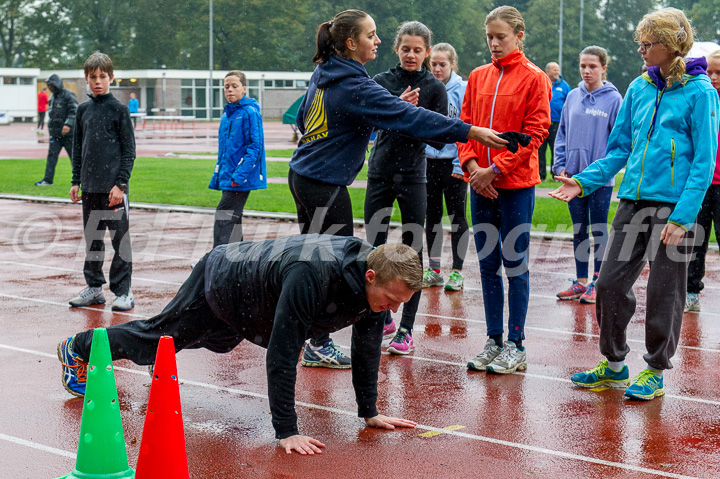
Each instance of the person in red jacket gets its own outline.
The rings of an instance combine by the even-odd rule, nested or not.
[[[522,344],[529,297],[529,237],[535,197],[534,186],[540,183],[538,168],[538,149],[547,136],[550,123],[550,107],[551,85],[545,73],[525,57],[522,46],[525,28],[523,19],[517,9],[505,5],[492,10],[485,19],[487,44],[492,55],[492,63],[478,67],[470,75],[459,119],[468,123],[501,131],[517,131],[532,137],[529,146],[514,152],[489,148],[475,141],[458,145],[459,160],[471,187],[471,213],[475,242],[480,262],[481,278],[488,339],[482,352],[468,362],[468,369],[506,374],[527,368],[526,353]],[[504,297],[502,267],[504,265],[509,284],[508,291],[509,314],[507,341],[503,341],[503,315]]]
[[[37,130],[43,130],[44,126],[44,121],[48,106],[49,100],[47,93],[46,94],[47,87],[43,87],[41,91],[38,94],[38,119]]]

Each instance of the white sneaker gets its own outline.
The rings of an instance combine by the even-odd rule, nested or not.
[[[116,297],[112,305],[112,310],[117,311],[125,311],[130,309],[134,307],[134,298],[131,290],[125,295],[121,295]]]
[[[699,293],[687,293],[686,298],[684,312],[701,312],[701,307],[699,299]]]
[[[498,356],[501,354],[502,350],[499,346],[497,346],[494,340],[488,337],[483,351],[478,354],[466,364],[469,369],[479,371],[485,371],[487,366]]]
[[[101,287],[93,287],[87,286],[75,297],[69,300],[69,304],[74,307],[80,307],[98,304],[105,304],[105,298]]]
[[[527,370],[526,355],[525,350],[521,351],[519,350],[514,342],[505,340],[502,352],[486,367],[487,372],[502,374],[510,374],[519,371]]]

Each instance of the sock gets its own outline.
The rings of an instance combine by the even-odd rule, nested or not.
[[[616,371],[614,372],[619,372],[623,369],[625,365],[625,361],[624,360],[620,361],[612,361],[608,360],[608,364],[611,370]]]
[[[509,339],[508,341],[513,342],[520,351],[524,351],[524,349],[522,345],[522,339],[514,340]]]
[[[432,269],[435,273],[440,274],[441,272],[442,271],[438,268],[439,269],[433,268]]]
[[[663,375],[663,370],[658,369],[648,366],[648,370],[652,371],[652,372],[655,376],[662,377]]]
[[[489,336],[489,338],[494,340],[496,345],[502,348],[503,346],[503,338],[502,334],[498,335]]]

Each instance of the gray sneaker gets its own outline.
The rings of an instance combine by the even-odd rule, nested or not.
[[[527,370],[526,356],[526,352],[518,349],[515,343],[506,340],[502,351],[486,368],[487,372],[502,374],[510,374],[519,371]]]
[[[684,312],[701,312],[701,307],[698,293],[687,293],[686,298]]]
[[[134,299],[132,291],[129,291],[127,294],[118,296],[115,299],[112,305],[112,310],[117,311],[125,311],[130,309],[134,307]]]
[[[77,296],[69,300],[69,304],[74,307],[79,307],[97,304],[105,304],[105,298],[101,287],[92,287],[88,286],[81,291]]]
[[[499,346],[497,346],[494,340],[489,337],[485,344],[484,350],[473,358],[467,364],[468,369],[479,371],[485,371],[487,366],[497,357],[501,354],[502,350]]]
[[[424,270],[423,279],[423,288],[433,287],[438,286],[444,286],[444,280],[442,276],[431,269]]]

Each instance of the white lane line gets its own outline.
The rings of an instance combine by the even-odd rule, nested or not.
[[[407,355],[403,356],[393,355],[383,350],[382,355],[395,358],[393,361],[405,359],[411,359],[417,361],[421,361],[439,364],[443,364],[463,368],[467,368],[467,362],[462,363],[425,357],[414,355]],[[715,406],[720,406],[720,401],[684,396],[669,394],[665,394],[665,397],[686,401]],[[571,379],[557,377],[524,372],[516,372],[515,375],[523,376],[531,378],[553,381],[572,384]],[[335,343],[335,345],[346,350],[350,350],[350,346]],[[473,375],[482,374],[481,372],[472,372]]]
[[[0,440],[6,441],[18,445],[28,447],[53,454],[73,459],[76,459],[76,454],[49,446],[37,443],[23,439],[8,435],[0,433]]]
[[[33,263],[28,263],[4,260],[0,260],[0,263],[10,264],[19,266],[23,266],[33,268],[50,269],[48,270],[67,272],[78,273],[82,273],[82,270],[73,269],[69,268],[64,268],[45,265],[40,265]],[[182,285],[182,282],[176,282],[152,279],[134,275],[132,277],[133,280],[143,281],[153,283],[172,285],[178,286]]]
[[[558,333],[573,336],[581,336],[591,338],[599,338],[599,335],[562,329],[544,328],[526,326],[526,330],[532,330],[550,333],[554,334]],[[71,308],[67,303],[45,300],[14,295],[4,293],[0,293],[0,297],[5,297],[13,299],[60,306]],[[136,314],[93,307],[78,307],[72,309],[81,309],[105,313],[124,315],[140,319],[147,319],[153,316],[140,315]],[[473,320],[473,319],[422,313],[416,313],[417,316],[432,317],[466,322],[468,323],[485,324],[485,320]],[[678,349],[685,349],[704,352],[715,353],[720,353],[720,349],[707,348],[692,346],[678,345]],[[645,344],[644,340],[627,338],[627,342]]]
[[[107,309],[95,307],[72,307],[66,302],[60,302],[31,298],[8,294],[0,293],[0,297],[3,297],[25,301],[60,306],[66,308],[71,311],[74,310],[84,310],[115,315],[116,314],[142,319],[148,319],[148,316],[119,311],[112,311],[111,309]]]
[[[140,231],[142,232],[130,232],[131,237],[136,237],[157,238],[171,240],[191,242],[206,242],[211,243],[212,239],[208,234],[201,231],[201,233],[207,235],[207,238],[191,238],[180,236],[167,235],[160,233],[150,233]],[[62,231],[79,232],[82,234],[84,228],[77,226],[69,226],[61,224]],[[41,228],[49,230],[55,230],[56,228],[52,225],[40,223],[33,224],[33,228]],[[0,220],[0,223],[4,223],[11,226],[20,226],[24,224],[24,222],[13,222],[5,220]],[[194,227],[200,230],[203,225],[187,225],[188,229]],[[79,239],[82,240],[82,235]]]
[[[528,330],[539,331],[543,332],[564,334],[572,336],[579,336],[591,338],[599,338],[599,335],[591,333],[578,332],[564,329],[544,328],[526,325],[524,329]],[[469,323],[486,324],[486,321],[482,320],[476,320],[468,318],[457,317],[438,315],[423,313],[416,313],[416,316],[420,316],[434,318],[439,318],[465,322]],[[678,348],[714,353],[720,353],[720,349],[698,347],[694,346],[678,345]],[[627,338],[627,342],[645,344],[645,340]]]
[[[694,477],[661,471],[649,468],[611,461],[535,446],[492,438],[473,434],[447,430],[430,425],[418,424],[417,429],[429,431],[438,431],[467,439],[519,449],[552,456],[631,471],[652,474],[658,476],[679,479],[700,479]],[[268,395],[234,388],[225,387],[212,384],[183,378],[181,383],[202,388],[244,396],[267,400]],[[358,417],[356,412],[296,400],[296,405],[322,410],[333,413],[353,417]],[[16,351],[39,355],[46,357],[47,353],[1,344],[0,348],[10,349]],[[143,376],[148,372],[116,366],[115,370]],[[48,448],[49,452],[60,453],[74,458],[76,456],[64,451]],[[31,447],[42,448],[47,447],[22,440],[18,440]]]
[[[146,252],[144,249],[139,251],[133,251],[133,261],[139,261],[135,258],[142,258],[146,256],[150,258],[142,261],[153,261],[155,257],[166,259],[182,260],[187,261],[193,261],[189,258],[184,256],[170,255],[153,252]],[[53,244],[42,246],[48,250],[53,249],[63,249],[67,250],[80,251],[80,254],[84,254],[85,248],[84,242],[80,246],[61,243],[51,243]]]
[[[413,355],[407,355],[402,357],[414,360],[447,365],[465,368],[467,363],[462,363]],[[716,406],[720,406],[720,401],[684,396],[670,394],[666,394],[667,397],[684,401],[694,402]],[[66,303],[55,302],[51,301],[24,297],[0,293],[0,297],[4,297],[43,304],[55,305],[63,307],[68,307]],[[136,314],[89,307],[76,308],[103,313],[123,315],[139,319],[148,319],[150,316]],[[530,373],[518,372],[514,374],[525,376],[532,378],[567,383],[572,383],[569,379]],[[21,352],[35,354],[36,352],[32,350],[27,350],[0,344],[0,348],[12,349]],[[349,351],[350,346],[337,344],[337,345]],[[566,332],[561,330],[547,330],[551,332]],[[480,322],[476,320],[470,320],[467,322]],[[711,352],[720,352],[717,350],[707,350]],[[383,352],[384,355],[390,355],[386,352]],[[49,354],[48,357],[57,357]],[[430,315],[422,314],[422,316],[432,316]]]

